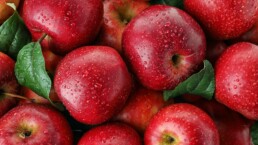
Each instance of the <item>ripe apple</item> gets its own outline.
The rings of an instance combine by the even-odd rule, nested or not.
[[[225,40],[226,39],[236,38],[250,29],[258,18],[258,1],[256,0],[199,0],[184,0],[184,9],[190,14],[197,19],[209,34],[213,38]]]
[[[121,110],[125,103],[130,93],[132,84],[131,75],[128,71],[126,65],[121,57],[118,52],[114,49],[110,47],[104,46],[84,46],[73,51],[69,53],[62,59],[57,68],[54,79],[54,87],[60,99],[63,103],[66,108],[76,120],[82,123],[89,124],[99,124],[104,122],[108,120]]]
[[[144,137],[144,141],[145,145],[156,145],[160,144],[165,145],[171,144],[176,145],[219,145],[219,136],[217,128],[214,122],[204,111],[193,105],[185,103],[176,103],[163,108],[152,118],[145,132]]]
[[[27,104],[25,105],[21,105],[14,108],[4,115],[0,120],[0,144],[3,145],[73,145],[73,138],[72,131],[66,119],[57,111],[52,108],[37,104]]]
[[[133,71],[144,86],[154,90],[159,90],[172,89],[182,81],[192,74],[202,62],[205,56],[206,44],[206,40],[203,32],[200,26],[195,22],[193,18],[183,11],[174,7],[162,5],[154,5],[147,8],[129,22],[123,34],[123,51],[131,66]]]
[[[142,143],[141,139],[139,135],[134,129],[127,125],[122,123],[114,122],[116,123],[110,123],[95,127],[86,132],[81,138],[78,143],[78,145],[141,145]]]
[[[23,19],[26,25],[30,31],[34,40],[38,40],[40,38],[45,34],[48,34],[42,42],[42,48],[48,48],[55,53],[63,55],[80,46],[91,43],[96,37],[101,26],[103,15],[103,5],[101,0],[88,0],[84,1],[78,0],[26,0],[24,2],[22,10],[21,9]]]
[[[228,46],[224,43],[226,42],[214,40],[209,40],[208,42],[207,40],[206,59],[209,60],[212,64],[214,66],[216,62],[219,57]]]
[[[241,42],[233,45],[227,48],[222,54],[218,60],[215,67],[215,83],[216,81],[215,97],[217,101],[236,111],[240,113],[249,119],[258,120],[258,60],[258,46],[247,42]]]
[[[250,129],[252,122],[244,117],[238,113],[230,109],[214,100],[209,101],[204,99],[201,101],[196,101],[194,104],[202,109],[212,117],[218,129],[220,137],[220,145],[234,145],[238,144],[239,145],[251,145],[251,140]]]
[[[122,43],[121,45],[122,38],[122,34],[129,21],[137,15],[143,10],[149,6],[149,3],[144,1],[126,0],[105,0],[103,1],[104,9],[104,16],[103,14],[104,21],[102,27],[100,31],[100,34],[98,38],[98,44],[109,46],[113,48],[114,48],[120,52],[122,52]]]
[[[46,99],[41,96],[40,96],[34,92],[30,89],[24,86],[22,86],[20,90],[20,93],[19,94],[24,97],[29,98],[27,99],[21,99],[19,100],[19,104],[30,103],[35,103],[46,104],[51,105],[51,103]],[[50,91],[50,92],[49,96],[52,102],[58,102],[60,101],[53,87],[52,87]]]
[[[45,62],[45,66],[47,71],[49,74],[54,75],[55,71],[56,68],[58,64],[63,57],[55,54],[51,51],[46,49],[43,49],[42,52]]]
[[[12,8],[5,3],[14,3],[17,8],[19,5],[20,0],[0,0],[0,24],[1,24],[12,15],[14,11],[13,8]]]
[[[128,124],[135,128],[135,129],[141,133],[144,133],[145,130],[149,122],[149,121],[153,116],[155,114],[162,108],[168,104],[163,99],[163,93],[160,91],[156,91],[144,88],[145,87],[138,87],[135,92],[132,93],[127,102],[123,108],[114,118],[114,120],[120,121]]]
[[[19,86],[14,73],[14,69],[15,61],[7,55],[1,52],[0,53],[0,117],[6,113],[9,110],[16,105],[16,99],[14,98],[7,94],[17,94],[19,89]]]

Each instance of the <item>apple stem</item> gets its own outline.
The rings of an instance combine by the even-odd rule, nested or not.
[[[48,34],[44,33],[43,34],[38,40],[38,41],[40,44],[43,40],[47,35]]]
[[[7,93],[0,93],[3,95],[10,97],[22,99],[27,100],[33,102],[33,99],[26,98],[26,97],[15,94]]]

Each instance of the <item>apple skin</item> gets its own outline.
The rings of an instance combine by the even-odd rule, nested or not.
[[[144,10],[132,20],[128,24],[124,31],[122,40],[123,44],[123,49],[125,56],[129,62],[129,63],[140,82],[146,87],[155,90],[161,90],[172,89],[181,82],[193,73],[202,62],[205,56],[206,44],[205,36],[200,26],[195,22],[193,18],[183,11],[174,7],[162,5],[153,5]]]
[[[45,66],[48,73],[53,76],[55,74],[55,70],[58,64],[61,60],[64,57],[55,54],[51,51],[46,49],[43,49],[42,52],[45,62]]]
[[[238,112],[249,119],[258,120],[258,60],[258,46],[251,43],[245,42],[241,42],[230,46],[224,51],[218,60],[215,67],[215,80],[216,84],[215,91],[215,97],[217,101]]]
[[[6,3],[14,3],[17,8],[19,5],[20,0],[0,0],[0,24],[1,24],[6,20],[12,15],[14,11],[10,6],[6,5]]]
[[[78,143],[78,145],[142,145],[142,143],[141,139],[139,135],[134,129],[127,125],[123,123],[113,122],[98,126],[97,126],[91,129],[84,134],[81,138]]]
[[[163,93],[160,91],[156,91],[144,88],[145,87],[139,87],[136,91],[132,93],[132,94],[127,101],[127,102],[123,108],[114,118],[114,120],[124,122],[130,125],[136,129],[139,132],[143,134],[151,118],[162,108],[167,105],[167,103],[163,98]],[[172,100],[168,102],[172,103]]]
[[[208,0],[210,1],[204,0],[184,0],[184,9],[191,15],[196,18],[211,37],[218,39],[224,40],[238,37],[239,36],[249,30],[253,25],[258,18],[258,7],[257,9],[258,1],[256,0],[246,0],[248,1],[243,0],[239,1],[240,0]]]
[[[252,123],[252,121],[247,119],[238,113],[217,102],[216,100],[203,100],[205,99],[197,101],[193,104],[195,105],[202,109],[212,117],[218,129],[220,137],[220,145],[237,145],[235,144],[242,145],[250,145],[252,144],[250,132],[250,128]]]
[[[126,0],[104,0],[103,3],[104,7],[104,11],[103,20],[104,18],[103,24],[98,37],[98,44],[102,45],[109,46],[118,50],[121,54],[122,50],[122,34],[129,21],[143,10],[149,6],[149,3],[144,1]]]
[[[0,144],[3,145],[55,145],[73,145],[73,138],[72,131],[67,121],[60,112],[57,111],[52,108],[37,104],[27,104],[25,105],[21,105],[14,108],[4,115],[0,120]]]
[[[2,116],[13,107],[16,105],[17,101],[15,98],[8,96],[2,93],[6,93],[17,94],[19,89],[19,85],[17,81],[14,73],[14,69],[15,61],[7,55],[1,52],[0,53],[0,93],[0,117]]]
[[[215,64],[217,60],[224,51],[226,50],[228,46],[225,42],[221,41],[212,40],[208,40],[207,43],[206,55],[206,59],[210,61],[214,67],[215,65]]]
[[[176,103],[163,108],[152,118],[145,132],[144,137],[144,141],[145,145],[171,144],[176,145],[219,145],[219,137],[218,130],[214,122],[204,111],[197,107],[193,105],[185,103]]]
[[[144,136],[144,140],[146,145],[166,144],[179,144],[200,145],[208,144],[211,145],[219,145],[219,136],[218,131],[213,120],[203,111],[197,107],[193,105],[185,103],[176,103],[178,104],[173,104],[163,108],[152,118],[147,128]]]
[[[59,98],[62,101],[66,108],[76,120],[82,123],[89,124],[99,124],[104,122],[108,120],[121,110],[130,94],[132,85],[132,81],[131,74],[129,73],[126,65],[122,58],[116,50],[110,47],[104,46],[84,46],[73,51],[67,54],[61,61],[57,67],[54,79],[54,87]]]
[[[54,0],[26,0],[23,4],[22,13],[22,17],[26,25],[30,31],[34,40],[37,40],[42,37],[44,33],[48,35],[41,43],[43,48],[47,48],[57,54],[63,55],[78,47],[89,44],[94,40],[97,35],[102,23],[103,15],[103,5],[101,0],[89,0],[85,1],[77,0],[68,0],[64,1]]]

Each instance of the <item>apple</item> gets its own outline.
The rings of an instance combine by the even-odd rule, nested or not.
[[[34,40],[42,38],[46,33],[47,35],[42,42],[42,47],[47,48],[57,54],[63,55],[78,47],[89,44],[94,40],[97,35],[102,23],[103,15],[103,5],[101,0],[89,0],[85,1],[77,0],[36,0],[25,0],[21,12],[22,17],[26,25],[31,33]]]
[[[234,39],[231,41],[236,42],[247,41],[255,44],[258,45],[258,20],[257,18],[256,22],[251,29],[250,29],[245,33],[239,37],[235,39]]]
[[[95,127],[86,132],[81,138],[78,143],[78,145],[141,145],[142,143],[141,139],[139,135],[134,129],[127,125],[122,123],[114,122],[110,122],[112,123],[105,124],[98,126]]]
[[[94,125],[103,123],[107,121],[113,117],[117,112],[121,110],[125,103],[131,91],[132,81],[131,75],[128,70],[126,65],[119,53],[114,49],[110,47],[104,46],[83,46],[85,47],[78,48],[67,54],[61,61],[57,67],[56,72],[54,78],[54,88],[59,98],[66,108],[74,118],[78,121],[82,123]]]
[[[125,56],[129,63],[133,71],[141,83],[146,87],[155,90],[161,90],[172,89],[189,76],[195,71],[205,58],[206,42],[205,36],[200,26],[195,22],[193,18],[183,11],[174,7],[163,5],[152,5],[144,10],[128,23],[127,27],[124,31],[122,40],[123,44],[123,49]]]
[[[145,130],[149,122],[149,121],[153,116],[155,114],[162,108],[168,104],[168,103],[163,100],[163,93],[160,91],[156,91],[144,88],[145,87],[138,87],[140,88],[136,88],[136,91],[132,93],[127,102],[123,108],[114,118],[114,120],[124,122],[130,125],[135,128],[135,129],[141,133],[144,133]],[[170,103],[172,102],[171,100]]]
[[[217,61],[215,68],[215,83],[216,81],[215,96],[216,100],[221,103],[235,111],[239,112],[244,116],[249,119],[258,120],[258,60],[258,46],[251,43],[245,42],[241,42],[230,46],[224,51]]]
[[[20,90],[20,93],[19,94],[24,97],[28,99],[21,99],[19,100],[19,104],[30,103],[35,103],[46,104],[51,105],[51,103],[47,99],[43,97],[38,95],[38,94],[34,92],[30,89],[24,86],[22,86]],[[50,91],[50,92],[49,96],[52,102],[60,102],[60,101],[53,87],[52,87]]]
[[[14,3],[17,8],[19,5],[20,0],[0,0],[0,25],[12,15],[14,11],[13,8],[12,8],[5,3]]]
[[[176,103],[163,108],[158,113],[154,115],[149,124],[145,132],[144,137],[144,141],[145,145],[156,145],[160,144],[165,145],[171,144],[176,145],[219,145],[219,137],[218,130],[214,122],[204,111],[197,107],[193,105],[185,103]]]
[[[103,1],[104,9],[104,13],[103,17],[104,21],[98,37],[98,44],[103,45],[109,46],[118,50],[121,54],[122,50],[122,34],[129,21],[137,15],[143,10],[149,6],[149,3],[144,1],[126,0],[105,0]]]
[[[258,18],[258,0],[250,0],[244,1],[235,0],[184,0],[184,9],[191,15],[198,20],[210,36],[214,38],[223,40],[230,39],[238,37],[250,29]]]
[[[21,105],[14,108],[4,115],[0,120],[0,144],[3,145],[62,145],[73,145],[73,138],[72,131],[67,121],[61,113],[57,111],[52,108],[37,104],[27,104],[25,105]]]
[[[252,122],[252,121],[247,119],[238,113],[230,109],[214,100],[209,101],[204,99],[201,101],[197,101],[193,104],[195,105],[202,109],[212,117],[218,129],[220,137],[220,145],[235,145],[237,144],[242,145],[251,145],[251,140],[250,129]]]
[[[55,70],[58,64],[63,57],[55,54],[51,51],[46,49],[43,49],[42,52],[45,62],[45,66],[47,71],[50,75],[54,75],[55,74]]]
[[[0,53],[0,93],[0,117],[2,116],[13,107],[15,106],[17,102],[15,98],[9,95],[14,95],[18,93],[19,87],[19,85],[17,81],[14,73],[14,69],[15,61],[7,55],[1,52]]]
[[[215,66],[215,64],[220,55],[224,52],[222,51],[226,51],[224,50],[227,49],[228,45],[225,42],[221,41],[213,40],[209,40],[208,42],[207,40],[206,59],[208,60],[213,64],[211,65]]]

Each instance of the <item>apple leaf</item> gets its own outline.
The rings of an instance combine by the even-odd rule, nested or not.
[[[183,6],[183,0],[152,0],[149,2],[153,5],[158,4],[160,4],[172,6],[179,8],[181,8],[182,10]]]
[[[35,42],[32,42],[26,45],[22,48],[18,54],[17,59],[17,61],[15,65],[15,74],[18,81],[22,86],[26,86],[39,95],[51,101],[49,97],[49,95],[51,88],[51,80],[45,68],[45,63],[41,48],[39,41]]]
[[[214,93],[215,87],[214,70],[211,63],[207,60],[204,60],[204,68],[197,73],[196,73],[192,75],[187,79],[176,86],[175,89],[171,90],[166,90],[163,92],[164,100],[168,100],[170,98],[174,98],[180,96],[184,94],[188,94],[199,95],[207,99],[211,100]]]
[[[253,145],[258,145],[258,121],[256,121],[251,127],[251,134]]]
[[[0,52],[1,50],[4,54],[5,53],[11,57],[16,60],[17,55],[21,48],[30,42],[31,42],[31,37],[30,33],[25,25],[23,21],[19,15],[17,11],[15,11],[12,16],[7,19],[0,27]]]

